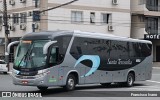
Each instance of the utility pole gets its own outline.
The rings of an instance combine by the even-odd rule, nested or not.
[[[9,41],[8,36],[9,32],[8,27],[9,27],[8,24],[8,20],[7,9],[7,5],[6,0],[3,0],[3,19],[4,23],[5,37],[5,60],[8,64],[9,62],[9,54],[7,52],[7,48]]]

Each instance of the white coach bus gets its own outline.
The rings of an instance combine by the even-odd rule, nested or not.
[[[152,44],[150,41],[133,39],[129,38],[121,37],[108,34],[96,33],[85,32],[75,31],[48,31],[44,32],[30,33],[23,36],[20,41],[11,42],[8,46],[8,53],[10,53],[10,47],[18,43],[13,69],[12,75],[13,79],[13,83],[16,85],[31,86],[37,86],[39,90],[44,90],[50,87],[57,86],[61,86],[68,90],[74,90],[77,84],[95,84],[99,83],[103,85],[108,85],[114,82],[120,82],[124,84],[129,87],[133,85],[135,81],[143,81],[151,79],[152,71]]]

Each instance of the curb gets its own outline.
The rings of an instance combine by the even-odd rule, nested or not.
[[[12,74],[12,72],[7,72],[8,74]]]

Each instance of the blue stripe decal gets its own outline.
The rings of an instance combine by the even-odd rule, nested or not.
[[[80,77],[85,77],[90,75],[95,72],[98,68],[100,64],[100,57],[97,55],[84,55],[80,57],[76,63],[74,67],[75,68],[81,61],[88,60],[92,61],[92,67],[89,72],[82,76]]]

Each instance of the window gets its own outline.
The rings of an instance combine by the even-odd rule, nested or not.
[[[55,42],[56,41],[58,42],[54,44],[54,46],[58,46],[59,50],[59,61],[63,61],[64,58],[69,44],[72,36],[68,35],[64,35],[66,36],[59,36],[54,38]]]
[[[26,19],[27,13],[21,13],[20,15],[21,19],[21,23],[26,23],[27,22]]]
[[[111,14],[102,14],[102,23],[106,23],[105,24],[111,23]]]
[[[129,46],[128,42],[122,41],[112,41],[111,44],[111,56],[110,54],[111,58],[116,59],[125,59],[129,57]]]
[[[14,13],[13,16],[13,22],[14,24],[18,24],[19,22],[19,13]]]
[[[83,12],[81,11],[72,11],[71,14],[71,21],[74,22],[82,22],[83,20]]]
[[[98,55],[102,58],[105,58],[106,56],[109,57],[110,50],[109,49],[110,45],[110,41],[108,40],[99,39],[89,38],[76,37],[75,36],[74,41],[71,48],[70,53],[75,59],[78,59],[80,56],[85,55]],[[106,53],[109,55],[104,55]]]
[[[0,16],[0,24],[1,26],[3,22],[2,21],[2,16]]]
[[[90,23],[95,23],[95,12],[91,12],[90,15]]]

